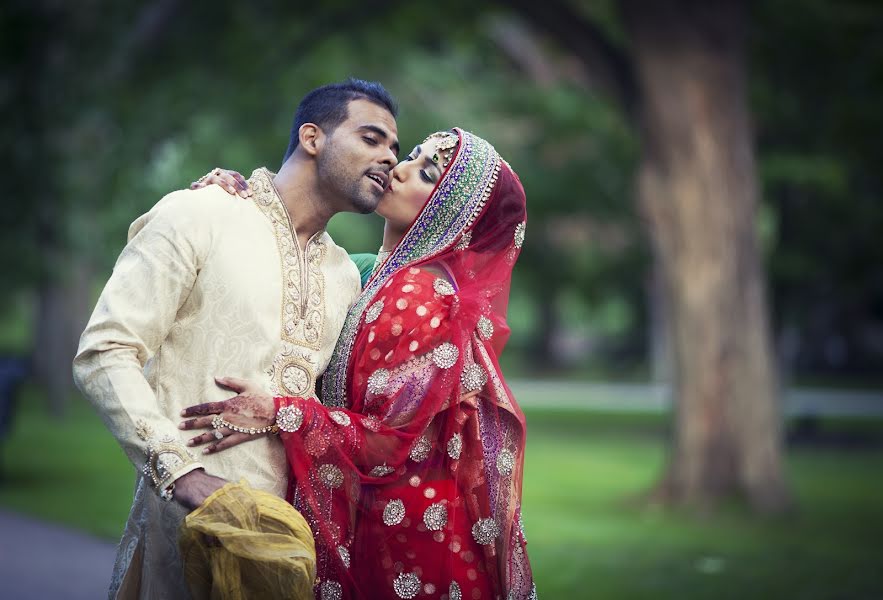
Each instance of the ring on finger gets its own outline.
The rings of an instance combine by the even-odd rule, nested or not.
[[[226,424],[224,420],[220,414],[215,414],[213,418],[211,424],[213,430],[212,434],[215,438],[215,439],[220,441],[224,438],[224,434],[221,429],[221,428],[225,426]]]

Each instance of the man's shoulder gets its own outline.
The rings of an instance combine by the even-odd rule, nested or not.
[[[206,220],[210,220],[214,216],[237,216],[241,213],[243,208],[253,205],[252,201],[236,195],[232,195],[217,185],[211,185],[195,190],[177,190],[167,195],[157,203],[156,208],[182,216],[191,216]]]
[[[245,214],[253,203],[238,196],[230,195],[218,186],[214,185],[195,190],[176,190],[166,195],[147,212],[134,221],[130,227],[128,236],[130,240],[152,221],[158,226],[180,230],[190,229],[201,230],[209,228],[214,224],[226,221],[234,222]]]

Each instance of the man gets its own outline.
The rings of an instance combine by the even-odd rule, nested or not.
[[[258,168],[251,177],[252,203],[233,197],[217,186],[171,193],[131,225],[129,238],[82,337],[74,365],[74,378],[142,474],[138,479],[132,510],[120,545],[110,589],[111,597],[173,598],[188,597],[177,548],[178,530],[183,517],[229,480],[244,478],[253,486],[283,496],[287,479],[286,459],[279,441],[266,436],[218,455],[192,453],[186,446],[187,432],[178,430],[179,412],[186,406],[230,396],[214,379],[215,374],[230,373],[257,380],[275,394],[314,395],[316,379],[327,366],[347,310],[361,288],[357,268],[324,230],[329,219],[340,211],[372,212],[381,198],[398,151],[394,101],[380,84],[351,80],[313,90],[298,106],[285,159],[277,175]],[[249,435],[218,426],[216,437]]]

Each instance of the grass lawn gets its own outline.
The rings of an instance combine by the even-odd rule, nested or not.
[[[660,419],[641,415],[619,416],[572,412],[533,411],[528,414],[529,436],[524,493],[525,525],[539,592],[543,598],[665,599],[720,598],[820,599],[883,598],[883,447],[803,446],[789,451],[788,468],[799,508],[792,516],[776,519],[755,519],[736,506],[706,518],[640,507],[631,501],[650,487],[664,462]],[[135,472],[92,411],[82,403],[72,404],[69,417],[61,423],[48,420],[37,407],[40,398],[28,392],[23,399],[12,434],[0,448],[0,506],[77,527],[111,539],[117,538],[127,515]]]

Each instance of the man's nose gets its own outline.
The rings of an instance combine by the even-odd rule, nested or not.
[[[398,160],[396,155],[391,148],[387,147],[386,152],[382,160],[381,159],[381,164],[385,164],[389,166],[390,169],[394,168],[398,164]]]

